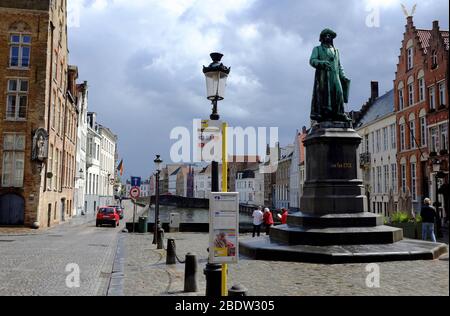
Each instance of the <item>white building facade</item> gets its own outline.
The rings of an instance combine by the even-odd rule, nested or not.
[[[239,193],[239,203],[250,206],[264,206],[264,174],[259,172],[259,168],[252,170],[247,170],[242,172],[238,172],[236,176],[235,191]]]
[[[88,103],[88,90],[87,81],[82,84],[78,85],[77,107],[79,112],[78,118],[77,139],[75,180],[74,191],[74,200],[75,216],[86,214],[87,210],[85,202],[87,177],[86,158],[88,131],[87,117]]]
[[[104,126],[100,125],[99,128],[99,132],[101,136],[100,159],[100,171],[99,184],[100,188],[99,191],[100,203],[103,205],[110,205],[114,204],[114,190],[116,166],[116,158],[117,136],[108,128]]]
[[[370,105],[357,124],[356,130],[362,138],[362,142],[359,148],[359,160],[358,177],[364,181],[364,193],[367,197],[367,210],[371,212],[388,216],[388,204],[391,192],[394,199],[394,203],[398,203],[398,184],[397,147],[398,148],[396,130],[397,126],[396,117],[394,110],[394,92],[392,90],[378,98]]]

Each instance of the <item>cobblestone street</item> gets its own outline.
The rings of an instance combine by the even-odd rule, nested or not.
[[[314,295],[327,296],[360,296],[395,295],[418,296],[437,295],[442,296],[449,295],[449,260],[394,262],[380,263],[381,279],[380,288],[368,288],[365,283],[367,277],[366,264],[326,265],[280,262],[254,261],[241,258],[239,265],[229,265],[229,287],[237,283],[244,285],[249,290],[248,294],[252,296],[310,296]],[[152,235],[136,235],[128,234],[125,240],[125,271],[124,294],[128,296],[135,295],[183,295],[184,265],[165,266],[165,251],[156,250],[152,242]],[[205,278],[203,274],[203,270],[207,261],[207,242],[208,238],[207,234],[177,233],[165,235],[176,240],[177,252],[181,260],[188,251],[197,254],[199,262],[198,273],[199,287],[200,291],[192,295],[205,295]],[[243,240],[250,236],[242,236]]]
[[[115,229],[110,227],[95,228],[95,216],[91,214],[86,216],[73,219],[63,224],[45,231],[35,231],[31,234],[19,234],[23,231],[13,235],[0,234],[0,295],[61,295],[65,296],[76,295],[105,295],[108,287],[118,234],[123,228],[125,221],[121,221],[121,226]],[[78,264],[80,268],[80,288],[67,288],[66,279],[70,272],[66,272],[66,265],[73,263]],[[132,208],[129,203],[125,203],[126,218],[132,218]]]

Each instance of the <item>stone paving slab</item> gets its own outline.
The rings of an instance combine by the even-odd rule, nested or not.
[[[380,288],[368,288],[365,283],[369,273],[365,270],[369,265],[361,263],[351,264],[331,265],[269,261],[256,261],[241,257],[238,265],[229,265],[229,287],[238,283],[246,287],[250,296],[395,296],[399,295],[414,296],[449,296],[449,266],[448,261],[441,260],[419,261],[385,262],[376,264],[380,270]],[[124,241],[126,257],[125,264],[124,296],[155,296],[184,295],[184,265],[180,264],[169,266],[165,266],[165,250],[156,250],[152,242],[152,235],[127,234]],[[203,296],[205,292],[205,279],[203,271],[207,261],[208,234],[194,233],[166,234],[165,238],[172,238],[176,240],[177,253],[181,260],[189,252],[197,254],[199,263],[198,274],[199,292],[187,294],[192,295]],[[246,241],[252,239],[249,235],[245,235],[240,238]]]

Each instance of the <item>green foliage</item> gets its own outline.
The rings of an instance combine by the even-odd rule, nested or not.
[[[420,217],[422,216],[418,214],[417,216],[416,214],[415,222],[418,223],[422,223],[423,221],[422,217]]]
[[[393,224],[404,223],[405,223],[409,222],[409,217],[407,213],[401,212],[397,212],[392,215],[391,221]]]

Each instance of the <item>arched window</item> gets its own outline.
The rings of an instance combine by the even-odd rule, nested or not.
[[[414,149],[418,146],[416,146],[417,142],[416,135],[416,130],[415,117],[414,113],[411,113],[409,117],[409,140],[410,144],[409,148]]]
[[[437,50],[433,50],[432,53],[431,57],[432,59],[432,67],[433,69],[437,67],[438,63],[438,59]]]
[[[30,68],[31,46],[31,29],[26,23],[22,22],[16,22],[10,26],[9,31],[9,43],[10,49],[9,66],[19,68]]]
[[[408,106],[413,106],[414,104],[414,77],[412,76],[410,76],[408,80],[407,86],[408,88]]]
[[[398,99],[399,109],[400,111],[404,109],[404,85],[403,81],[400,81],[399,85],[398,83]]]
[[[425,75],[423,70],[420,70],[418,74],[419,95],[419,102],[421,102],[425,100],[425,78],[424,80]]]
[[[412,39],[410,40],[409,40],[406,47],[407,61],[407,70],[409,70],[413,68],[414,66],[414,43]]]

